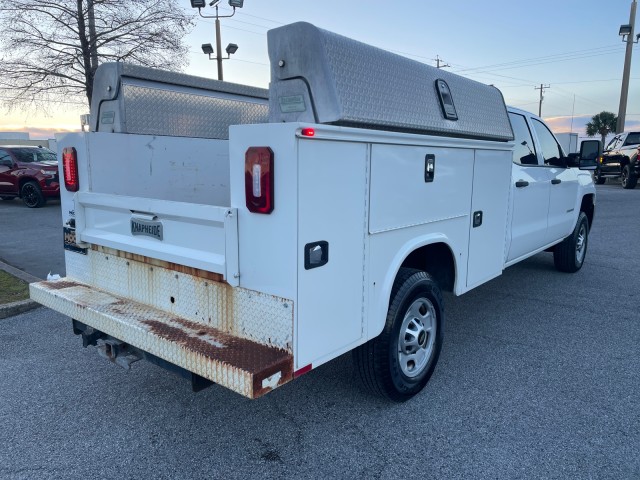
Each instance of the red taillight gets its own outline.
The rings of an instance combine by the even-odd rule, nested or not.
[[[303,128],[301,131],[302,136],[311,137],[315,136],[315,130],[312,128]]]
[[[245,185],[246,205],[249,211],[256,213],[269,214],[274,210],[274,155],[272,150],[268,147],[250,147],[245,154]]]
[[[76,148],[68,147],[63,149],[62,159],[63,163],[64,181],[66,189],[71,192],[77,192],[79,188],[79,183]]]

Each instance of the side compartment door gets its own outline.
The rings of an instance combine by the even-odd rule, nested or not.
[[[550,179],[549,170],[539,163],[531,132],[524,116],[519,114],[510,112],[509,114],[515,138],[515,142],[511,183],[512,201],[511,240],[506,262],[514,260],[544,246],[546,241],[547,222],[549,209]]]
[[[368,144],[326,141],[313,139],[301,139],[299,143],[298,286],[298,309],[296,362],[300,367],[315,362],[359,340],[363,335],[364,277],[368,192]]]
[[[469,249],[467,276],[467,287],[471,288],[499,275],[504,267],[507,215],[509,196],[512,156],[510,151],[477,150],[475,154],[473,180],[473,189],[470,222]]]

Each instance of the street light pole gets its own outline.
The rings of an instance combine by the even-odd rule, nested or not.
[[[223,81],[223,60],[221,46],[221,39],[220,20],[218,16],[218,8],[216,5],[216,18],[215,22],[216,32],[216,56],[218,75],[218,80]]]
[[[637,2],[633,0],[631,6],[629,23],[630,29],[629,33],[626,36],[626,51],[620,100],[617,122],[616,129],[616,133],[621,133],[624,131],[629,84],[632,53],[634,43],[634,30]],[[621,30],[621,35],[622,31],[622,25]]]
[[[235,15],[237,8],[242,8],[245,0],[228,0],[229,5],[234,9],[230,15],[219,15],[218,5],[223,0],[212,0],[209,4],[210,7],[215,7],[215,16],[204,15],[201,10],[206,6],[206,0],[191,0],[191,4],[192,8],[197,8],[200,16],[204,18],[215,18],[216,42],[215,58],[217,62],[218,80],[223,81],[223,59],[230,59],[230,55],[235,53],[238,48],[238,44],[229,44],[226,49],[227,57],[222,57],[221,38],[221,33],[220,18],[229,18]],[[214,59],[210,56],[214,53],[211,44],[202,44],[203,53],[209,55],[210,61]]]

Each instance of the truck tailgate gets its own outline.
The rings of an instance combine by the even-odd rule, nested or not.
[[[218,140],[164,137],[143,135],[91,133],[73,133],[60,138],[60,157],[64,148],[74,148],[77,152],[78,162],[79,192],[63,192],[62,198],[63,223],[75,226],[75,239],[81,249],[97,245],[220,274],[231,285],[238,286],[238,242],[237,211],[229,205],[229,182],[228,141]]]
[[[236,209],[231,208],[154,199],[86,192],[78,192],[75,197],[76,235],[80,242],[99,245],[221,274],[229,284],[238,286],[238,253]],[[134,225],[145,225],[158,230],[140,233],[134,231]]]

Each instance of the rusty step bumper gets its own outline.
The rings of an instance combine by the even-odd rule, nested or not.
[[[290,352],[225,333],[215,328],[182,318],[131,300],[125,299],[69,279],[64,278],[56,281],[41,282],[29,284],[32,299],[52,309],[60,312],[106,334],[234,391],[249,398],[256,398],[293,379],[293,357]]]

